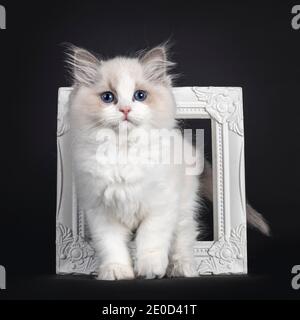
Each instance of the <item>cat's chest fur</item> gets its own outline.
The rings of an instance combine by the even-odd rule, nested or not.
[[[160,152],[161,140],[150,141],[146,135],[135,134],[128,137],[103,136],[97,139],[97,143],[92,143],[89,148],[85,142],[78,150],[85,152],[78,152],[76,158],[79,165],[83,183],[81,190],[86,190],[87,193],[84,199],[88,199],[85,203],[87,208],[104,207],[106,212],[115,217],[130,228],[133,229],[137,227],[139,223],[146,215],[150,205],[159,200],[163,195],[172,178],[177,175],[167,166],[162,166],[157,164],[158,156]]]
[[[123,184],[123,186],[140,183],[145,177],[145,171],[148,166],[149,155],[147,142],[137,138],[121,138],[117,139],[109,138],[103,138],[98,144],[95,156],[95,161],[98,168],[98,174],[109,184],[116,185]]]
[[[147,203],[147,196],[150,190],[156,185],[160,178],[158,167],[151,164],[151,158],[156,152],[149,150],[149,144],[146,140],[133,138],[121,141],[110,138],[104,138],[98,142],[97,148],[86,157],[86,162],[85,169],[89,171],[89,175],[92,174],[94,182],[95,197],[95,201],[106,208],[110,213],[115,216],[122,222],[132,229],[136,228],[138,224],[142,219],[146,211]],[[152,149],[156,147],[152,144]]]

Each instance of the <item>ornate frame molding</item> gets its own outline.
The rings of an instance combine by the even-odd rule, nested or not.
[[[211,119],[212,124],[214,200],[214,241],[207,241],[195,242],[194,253],[198,266],[199,274],[247,274],[246,218],[245,199],[243,115],[242,100],[242,89],[233,87],[179,87],[173,89],[174,94],[177,105],[177,119],[192,118],[197,119],[202,118]],[[93,274],[99,262],[91,241],[85,231],[84,213],[78,210],[76,191],[70,162],[68,106],[69,98],[72,88],[60,88],[58,95],[58,112],[57,145],[58,158],[57,171],[57,203],[56,256],[56,270],[58,274],[74,273],[85,274]]]

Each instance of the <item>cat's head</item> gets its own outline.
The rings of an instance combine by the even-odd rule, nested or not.
[[[172,128],[175,123],[175,105],[172,93],[172,78],[168,71],[175,64],[168,60],[166,46],[159,46],[147,51],[142,52],[133,57],[116,57],[111,59],[103,60],[99,59],[88,51],[74,46],[68,56],[68,63],[71,67],[72,74],[74,81],[74,91],[72,107],[78,120],[86,126],[97,127],[117,128],[121,125],[125,125],[132,128],[136,127],[157,128]]]

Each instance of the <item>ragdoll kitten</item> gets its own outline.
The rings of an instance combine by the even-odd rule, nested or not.
[[[198,174],[186,175],[187,164],[149,164],[142,160],[148,157],[149,141],[140,134],[140,128],[147,132],[159,129],[173,130],[176,126],[175,115],[175,103],[172,91],[172,79],[168,71],[173,64],[167,58],[165,46],[160,46],[132,57],[118,57],[106,60],[100,60],[86,50],[74,47],[68,61],[71,66],[74,80],[74,88],[71,99],[71,132],[73,136],[73,155],[80,206],[86,213],[94,245],[101,261],[98,271],[98,280],[131,279],[138,275],[148,279],[166,276],[178,276],[191,277],[198,276],[193,255],[193,245],[197,235],[197,227],[195,216],[199,203],[199,196],[202,186]],[[133,234],[136,247],[135,262],[131,258],[128,246]],[[127,149],[127,162],[116,161],[122,149]],[[184,146],[191,149],[191,145],[176,131],[177,138],[181,139]],[[158,145],[154,143],[149,147],[154,153],[159,151]],[[115,132],[117,137],[108,135],[105,129]]]

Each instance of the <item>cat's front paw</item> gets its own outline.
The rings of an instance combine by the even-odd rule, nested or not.
[[[138,277],[143,277],[147,279],[162,278],[166,274],[166,270],[168,265],[168,256],[160,253],[150,253],[137,258],[135,266],[135,271]]]
[[[133,279],[134,277],[134,272],[132,266],[123,264],[112,263],[108,264],[100,265],[98,272],[98,276],[97,279],[100,280],[122,280]]]
[[[178,261],[178,260],[171,263],[168,269],[167,274],[170,277],[198,277],[199,275],[199,273],[198,273],[195,261]]]

